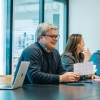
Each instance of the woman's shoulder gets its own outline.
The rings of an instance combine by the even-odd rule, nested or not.
[[[75,57],[71,54],[73,53],[66,53],[61,56],[61,60],[63,64],[68,64],[66,65],[70,64],[74,64],[76,61]]]
[[[73,57],[72,53],[66,53],[62,54],[62,56],[64,56]]]
[[[74,59],[75,61],[75,57],[71,54],[73,53],[66,53],[62,55],[61,58],[63,58]]]

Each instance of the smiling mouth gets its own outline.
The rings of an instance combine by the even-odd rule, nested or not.
[[[55,45],[57,44],[52,42],[53,45]]]

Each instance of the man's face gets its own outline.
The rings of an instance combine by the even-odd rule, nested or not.
[[[55,48],[56,46],[57,40],[58,42],[58,36],[57,38],[58,35],[57,30],[50,29],[46,34],[45,36],[41,36],[40,39],[41,42],[46,46],[47,50],[47,52],[49,52]]]

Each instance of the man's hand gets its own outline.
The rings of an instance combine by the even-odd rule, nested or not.
[[[61,75],[60,76],[60,82],[77,82],[80,78],[81,77],[77,74],[73,72],[66,72],[65,74]]]

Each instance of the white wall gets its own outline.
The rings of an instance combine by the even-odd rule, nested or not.
[[[69,0],[69,34],[78,33],[82,34],[85,41],[85,45],[86,49],[87,47],[91,50],[91,54],[92,53],[99,49],[100,51],[100,0]]]
[[[2,0],[0,0],[0,74],[3,74],[4,62],[4,55],[3,57],[4,53],[4,47],[3,49],[4,43],[3,45],[4,41],[4,33],[3,35],[4,31],[4,1]]]

